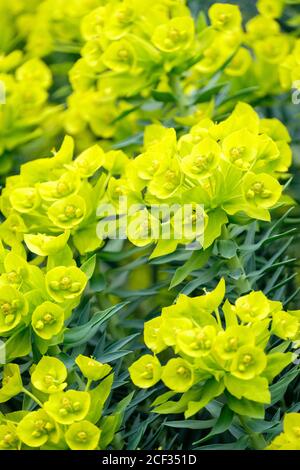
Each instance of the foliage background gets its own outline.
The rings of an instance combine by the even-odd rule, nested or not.
[[[276,390],[282,401],[272,404],[267,411],[265,420],[249,420],[247,432],[236,417],[220,415],[222,404],[217,398],[192,420],[182,420],[178,415],[163,417],[149,413],[150,405],[155,395],[164,389],[161,385],[145,391],[137,391],[131,383],[127,369],[134,359],[146,352],[141,338],[144,322],[156,316],[164,306],[171,305],[180,292],[195,295],[202,295],[204,286],[209,290],[215,286],[216,280],[222,276],[226,278],[228,298],[233,300],[250,288],[261,289],[272,299],[279,299],[290,308],[296,308],[300,301],[299,230],[300,212],[296,209],[284,214],[273,214],[278,221],[271,226],[254,222],[246,227],[231,226],[227,235],[230,241],[222,239],[215,245],[213,255],[206,265],[190,269],[187,263],[191,256],[190,252],[182,249],[171,255],[150,261],[148,248],[135,248],[123,241],[112,241],[96,254],[96,270],[87,292],[76,312],[70,327],[82,327],[81,340],[73,344],[71,335],[59,357],[68,362],[81,353],[92,355],[98,360],[112,364],[116,374],[113,394],[105,410],[108,415],[121,400],[134,391],[134,396],[126,411],[123,426],[113,440],[113,448],[138,449],[245,449],[251,447],[251,432],[263,433],[270,439],[279,433],[282,427],[281,418],[284,411],[299,411],[300,381],[291,369],[276,385]],[[294,164],[292,171],[294,178],[290,185],[290,193],[299,203],[300,197],[300,106],[292,105],[290,95],[280,97],[276,100],[267,97],[258,109],[266,117],[278,117],[287,125],[293,138]],[[24,160],[24,155],[30,155],[31,159],[37,157],[49,148],[49,142],[42,139],[24,146],[19,162]],[[96,311],[108,309],[120,302],[126,302],[121,310],[114,310],[87,331],[85,324]],[[229,2],[239,5],[246,19],[256,14],[255,2],[241,0]],[[189,5],[195,15],[201,10],[207,11],[213,0],[190,0]],[[52,90],[66,86],[65,80],[58,78]],[[64,98],[54,94],[53,103],[60,104]],[[64,55],[59,55],[57,60],[64,63]],[[242,276],[244,283],[236,282]],[[18,164],[12,171],[18,172]]]

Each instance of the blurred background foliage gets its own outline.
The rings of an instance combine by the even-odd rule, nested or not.
[[[230,225],[228,234],[218,240],[214,247],[212,255],[204,265],[190,262],[198,253],[180,249],[168,256],[149,261],[150,249],[133,247],[125,241],[112,241],[96,254],[97,261],[95,274],[89,288],[69,327],[82,327],[82,340],[72,345],[72,335],[59,356],[66,362],[82,353],[93,355],[98,360],[110,363],[114,368],[116,376],[112,398],[104,411],[109,414],[119,401],[134,390],[127,369],[135,358],[146,352],[142,342],[142,333],[144,322],[158,315],[163,307],[172,304],[180,292],[194,296],[203,294],[204,287],[208,290],[214,288],[219,278],[225,276],[228,299],[233,300],[251,289],[261,289],[272,299],[279,299],[290,309],[299,307],[300,291],[299,240],[300,211],[296,208],[284,213],[278,210],[272,214],[276,222],[271,225],[254,222],[246,226]],[[221,400],[216,399],[192,420],[183,421],[178,415],[163,417],[149,413],[149,407],[155,395],[163,390],[162,385],[147,391],[136,391],[132,400],[126,411],[123,426],[114,439],[113,447],[131,449],[141,448],[184,449],[245,449],[250,447],[250,437],[235,417],[227,422],[220,421]],[[290,92],[276,98],[267,96],[257,108],[261,115],[267,117],[278,117],[287,126],[292,137],[294,160],[288,190],[296,202],[300,202],[300,105],[293,105]],[[282,412],[299,410],[300,381],[289,371],[276,383],[280,398],[267,409],[266,420],[249,420],[249,426],[253,432],[264,433],[268,440],[280,432]],[[70,89],[65,75],[78,53],[55,52],[55,58],[45,58],[51,68],[57,72],[51,89],[50,102],[62,106]],[[63,134],[60,128],[50,140],[43,135],[17,150],[17,157],[12,171],[17,172],[19,163],[28,157],[32,159],[48,153],[52,145],[58,146]],[[103,311],[121,302],[127,302],[122,309],[92,325],[87,336],[85,324],[99,310]],[[232,2],[240,6],[246,21],[257,14],[254,1],[242,0]],[[214,0],[189,0],[189,5],[195,17],[202,11],[206,13]],[[141,144],[141,134],[134,139],[115,144],[115,148],[136,149],[135,144]],[[281,23],[282,28],[289,28],[286,21],[297,13],[297,6],[289,6]],[[195,442],[204,439],[200,445]]]

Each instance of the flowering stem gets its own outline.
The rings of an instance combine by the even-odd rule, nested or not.
[[[29,264],[37,266],[41,264],[46,258],[45,256],[38,256],[33,259],[34,260],[29,261]]]
[[[260,434],[253,432],[252,430],[247,424],[245,420],[244,416],[238,415],[240,421],[244,429],[249,436],[250,438],[253,449],[257,450],[261,450],[265,449],[266,445],[267,445],[263,436]]]
[[[178,105],[179,111],[181,115],[185,115],[184,114],[186,110],[186,98],[183,91],[181,84],[180,78],[179,77],[175,75],[171,75],[170,78],[170,84],[175,97]]]
[[[43,404],[30,392],[25,388],[23,387],[22,391],[27,395],[34,401],[42,408],[43,406]]]
[[[227,264],[230,270],[237,270],[241,271],[241,276],[236,281],[236,287],[239,295],[243,294],[252,290],[252,287],[250,282],[247,278],[247,277],[241,258],[237,255],[239,254],[234,254],[236,255],[227,260]],[[227,227],[225,225],[222,229],[222,238],[225,240],[230,240],[231,238]]]
[[[89,391],[91,383],[92,383],[92,380],[90,379],[88,379],[85,389],[86,392]]]
[[[219,326],[222,328],[222,323],[219,310],[220,309],[216,308],[215,311],[216,318]]]
[[[246,275],[243,264],[242,264],[241,260],[237,254],[234,257],[228,260],[228,267],[231,269],[237,269],[241,270],[242,273],[240,278],[236,280],[236,286],[239,294],[243,294],[247,292],[251,291],[252,288],[250,283]]]

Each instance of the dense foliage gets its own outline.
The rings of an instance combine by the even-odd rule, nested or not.
[[[259,0],[255,3],[171,0],[10,0],[0,0],[0,176],[1,180],[0,269],[0,450],[193,449],[249,449],[300,450],[299,351],[300,344],[299,193],[300,12],[298,0]]]

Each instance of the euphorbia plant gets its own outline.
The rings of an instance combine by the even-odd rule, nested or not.
[[[85,388],[80,390],[70,389],[66,391],[68,371],[63,362],[56,358],[44,356],[39,363],[31,367],[31,391],[23,386],[19,368],[16,364],[11,364],[4,369],[3,385],[0,391],[0,402],[2,403],[21,393],[26,394],[31,398],[34,404],[33,410],[22,410],[0,415],[0,450],[32,449],[61,450],[65,449],[78,450],[89,450],[104,449],[110,444],[122,423],[123,407],[122,402],[115,413],[103,417],[102,412],[104,405],[110,394],[113,380],[110,365],[100,363],[92,358],[84,356],[78,356],[76,361],[83,378],[82,384],[86,383]],[[93,382],[99,382],[95,387]]]
[[[298,340],[300,330],[299,311],[284,312],[281,302],[269,300],[261,291],[254,291],[237,299],[233,306],[227,299],[223,304],[225,292],[225,282],[221,280],[215,290],[199,297],[191,298],[182,294],[178,297],[176,304],[163,309],[161,315],[145,323],[144,330],[144,340],[147,347],[153,351],[154,355],[144,355],[129,367],[130,374],[134,383],[141,388],[150,388],[162,379],[169,391],[157,397],[153,404],[154,412],[164,414],[184,413],[186,419],[196,414],[216,398],[221,396],[221,402],[239,416],[260,419],[264,419],[264,407],[271,403],[271,387],[280,373],[293,363],[293,352],[285,352],[291,343]],[[274,344],[274,338],[280,338],[282,348]]]

